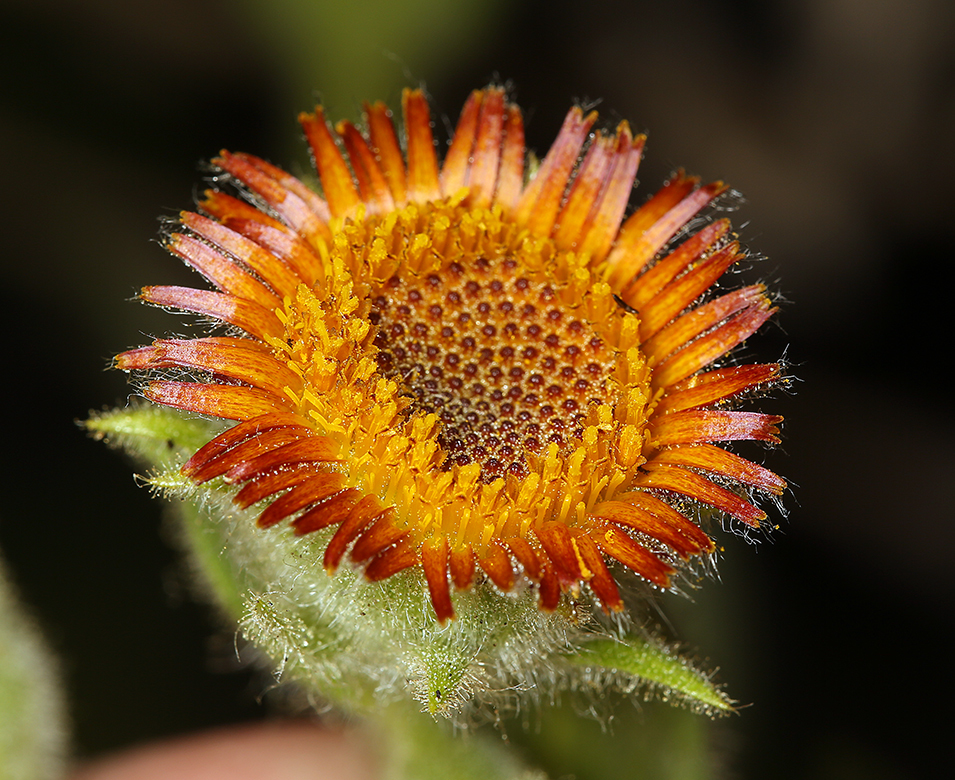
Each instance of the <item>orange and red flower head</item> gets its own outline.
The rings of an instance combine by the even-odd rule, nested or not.
[[[781,417],[737,409],[739,400],[782,381],[781,366],[728,364],[723,359],[776,311],[760,284],[717,293],[717,283],[744,255],[726,219],[711,221],[695,232],[687,226],[726,189],[678,173],[643,206],[624,218],[645,141],[622,122],[613,134],[592,130],[597,115],[573,108],[537,171],[528,171],[521,113],[498,87],[471,94],[442,163],[436,155],[426,98],[414,89],[403,94],[404,144],[383,104],[366,105],[363,129],[345,121],[330,128],[321,110],[300,116],[321,182],[321,194],[258,157],[222,151],[215,182],[238,186],[244,200],[213,188],[166,239],[168,250],[204,275],[215,290],[154,285],[141,291],[146,302],[208,317],[229,326],[229,336],[160,340],[116,357],[117,368],[154,375],[143,393],[157,403],[237,422],[185,462],[182,472],[199,484],[218,478],[236,486],[235,504],[260,507],[259,526],[289,521],[298,535],[334,527],[323,561],[330,574],[347,558],[374,581],[420,566],[439,621],[454,617],[452,593],[486,579],[505,592],[532,583],[545,610],[586,586],[607,612],[624,607],[611,567],[624,568],[665,589],[684,561],[713,552],[715,544],[697,523],[697,506],[710,507],[754,528],[766,518],[752,495],[780,495],[786,484],[772,472],[723,448],[736,439],[776,443]]]

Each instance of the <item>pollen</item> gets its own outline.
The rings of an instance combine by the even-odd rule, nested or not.
[[[713,554],[716,545],[700,524],[706,513],[720,513],[745,526],[758,527],[766,518],[758,499],[779,496],[787,485],[773,472],[729,450],[737,440],[777,443],[780,417],[739,408],[747,400],[784,381],[781,365],[734,363],[731,352],[776,312],[762,285],[720,290],[719,279],[745,255],[727,220],[700,218],[727,188],[676,173],[659,192],[626,216],[644,142],[624,121],[612,132],[593,130],[597,117],[574,107],[533,177],[526,174],[522,113],[496,86],[469,97],[443,161],[436,154],[427,102],[419,91],[405,91],[403,146],[391,114],[383,104],[366,105],[364,126],[328,125],[320,108],[301,117],[322,186],[319,193],[259,157],[222,151],[214,187],[165,239],[168,250],[206,277],[215,289],[144,287],[142,300],[215,320],[230,330],[196,339],[164,339],[117,356],[116,366],[144,377],[144,395],[154,402],[235,422],[182,465],[182,473],[199,484],[221,479],[241,508],[256,507],[262,528],[288,522],[296,535],[334,528],[321,562],[330,575],[347,560],[373,582],[418,568],[440,623],[455,617],[452,590],[536,588],[544,611],[588,593],[607,613],[625,609],[616,581],[626,569],[657,588],[667,588],[692,559]]]

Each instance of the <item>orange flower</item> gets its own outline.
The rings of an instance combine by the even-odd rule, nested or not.
[[[165,340],[117,356],[117,368],[154,374],[143,393],[156,403],[239,422],[195,453],[181,471],[199,484],[219,477],[238,488],[234,501],[243,508],[262,502],[258,523],[265,528],[288,519],[298,535],[335,526],[323,562],[331,574],[347,555],[373,582],[421,566],[438,620],[454,617],[451,593],[485,577],[505,592],[532,582],[546,611],[585,584],[607,612],[624,605],[608,564],[615,562],[666,589],[683,561],[713,552],[715,544],[696,522],[697,506],[711,507],[755,528],[767,515],[751,501],[753,493],[780,494],[786,486],[779,476],[718,446],[739,439],[776,443],[780,417],[735,409],[737,400],[781,381],[780,365],[713,365],[757,330],[775,311],[761,284],[715,295],[718,279],[744,256],[725,218],[693,232],[686,226],[726,188],[719,182],[704,186],[680,172],[629,218],[624,218],[645,139],[622,122],[614,134],[590,133],[597,115],[572,108],[540,168],[528,178],[521,112],[492,86],[470,95],[442,165],[435,153],[427,101],[419,90],[403,93],[405,151],[383,104],[366,106],[364,131],[345,121],[330,129],[321,110],[300,117],[315,159],[323,195],[258,157],[222,151],[216,182],[235,184],[246,200],[212,189],[166,240],[168,250],[207,277],[216,291],[164,286],[144,287],[143,301],[216,319],[241,335]],[[159,378],[178,368],[196,381]]]

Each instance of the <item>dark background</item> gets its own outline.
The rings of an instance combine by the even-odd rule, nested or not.
[[[527,119],[529,145],[544,153],[571,101],[600,99],[601,116],[611,125],[623,116],[650,135],[637,203],[679,166],[708,179],[724,178],[747,197],[734,221],[759,263],[748,275],[768,281],[783,299],[781,315],[746,347],[760,361],[787,354],[801,382],[763,407],[786,414],[785,442],[768,462],[794,484],[779,531],[756,547],[726,535],[720,582],[709,582],[693,604],[666,598],[679,637],[705,651],[736,698],[753,704],[713,730],[723,776],[747,778],[907,778],[945,776],[937,762],[951,733],[953,580],[953,420],[949,382],[953,257],[951,190],[955,166],[955,5],[948,0],[678,0],[666,3],[418,0],[340,4],[298,1],[156,0],[140,3],[0,0],[0,128],[3,393],[0,540],[16,581],[63,664],[77,755],[90,756],[151,738],[261,716],[258,679],[236,668],[229,630],[214,633],[210,610],[194,602],[161,529],[161,505],[135,486],[123,458],[86,438],[72,421],[127,399],[124,376],[105,370],[111,355],[179,325],[165,315],[128,302],[142,284],[188,283],[190,276],[155,244],[159,218],[189,206],[202,178],[197,165],[223,147],[255,153],[298,172],[308,166],[295,115],[322,98],[331,117],[356,116],[362,100],[383,98],[397,107],[401,87],[425,83],[437,109],[453,122],[468,91],[493,79],[510,80]],[[554,777],[588,770],[555,759]]]

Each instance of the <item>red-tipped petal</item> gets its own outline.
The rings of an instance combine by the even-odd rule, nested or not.
[[[579,156],[581,148],[596,118],[596,112],[591,112],[585,117],[579,108],[574,108],[568,114],[557,138],[542,163],[536,176],[525,189],[515,210],[514,217],[519,224],[524,224],[536,235],[549,236],[554,226],[569,178],[570,173]]]
[[[675,447],[658,452],[653,458],[653,463],[679,465],[708,471],[760,489],[775,495],[781,495],[786,487],[786,482],[776,474],[761,466],[716,446],[708,444]]]
[[[336,217],[353,215],[361,201],[344,158],[338,148],[325,120],[323,109],[319,106],[313,114],[303,113],[299,115],[299,121],[302,126],[309,144],[331,215]]]
[[[563,588],[574,585],[582,579],[579,563],[573,544],[570,529],[562,523],[557,521],[543,523],[535,532],[555,571],[557,578]]]
[[[474,580],[476,569],[476,560],[472,547],[467,544],[450,549],[449,565],[451,578],[456,588],[461,589],[469,588]]]
[[[313,504],[327,499],[343,490],[346,481],[342,474],[325,472],[312,476],[306,476],[303,481],[279,497],[266,508],[259,517],[257,522],[260,527],[266,528],[276,524],[305,508]]]
[[[430,110],[426,99],[420,90],[407,90],[403,91],[403,109],[407,139],[407,171],[408,199],[413,202],[427,202],[442,197],[438,173],[438,166],[430,120]]]
[[[371,105],[365,105],[365,112],[372,150],[377,158],[396,205],[403,205],[407,200],[407,180],[405,162],[395,131],[391,111],[382,103],[378,102]]]
[[[723,325],[691,342],[686,348],[677,352],[657,367],[653,372],[652,385],[656,388],[662,388],[676,384],[715,361],[743,342],[754,333],[775,313],[776,309],[770,307],[768,300],[763,300],[736,315]]]
[[[285,405],[274,395],[256,388],[172,381],[153,381],[148,384],[143,393],[145,397],[157,403],[185,410],[231,420],[243,420],[280,409]]]
[[[384,519],[383,515],[391,510],[385,507],[377,497],[372,495],[366,495],[355,504],[334,534],[325,551],[323,563],[326,570],[330,573],[337,569],[348,547],[369,524],[378,519]]]
[[[669,392],[658,404],[654,411],[655,417],[705,405],[728,399],[750,390],[771,385],[779,380],[782,370],[780,364],[751,364],[716,370],[696,375],[675,390]]]
[[[484,95],[483,91],[474,90],[468,98],[463,108],[453,137],[444,161],[440,176],[442,191],[445,197],[452,195],[467,184],[471,158],[478,125],[478,120]]]
[[[451,600],[448,573],[448,545],[447,538],[443,535],[426,540],[421,546],[421,560],[422,566],[428,586],[431,599],[438,621],[442,624],[454,617],[454,611]]]
[[[154,305],[174,308],[210,317],[235,326],[262,340],[268,337],[278,337],[282,332],[282,325],[275,313],[256,302],[224,293],[176,286],[154,286],[143,288],[140,294],[141,299]]]
[[[410,540],[406,539],[387,549],[374,558],[365,569],[365,576],[368,581],[375,582],[386,579],[401,571],[417,564],[419,560],[419,552],[417,544]]]
[[[480,567],[499,588],[505,591],[509,591],[513,588],[515,580],[513,565],[506,549],[499,542],[494,541],[489,545],[486,557],[479,561]]]
[[[608,526],[595,540],[598,546],[603,552],[646,579],[662,588],[668,588],[670,584],[670,577],[676,570],[643,546],[639,544],[623,531]]]
[[[574,538],[579,556],[583,564],[587,569],[590,576],[586,578],[591,589],[599,600],[605,613],[622,611],[624,607],[618,588],[604,561],[600,550],[595,542],[587,534],[578,534]]]
[[[340,524],[349,516],[352,509],[361,497],[361,491],[352,488],[340,492],[308,510],[291,522],[296,534],[300,536],[328,527]]]
[[[691,444],[721,441],[752,440],[764,441],[776,444],[780,442],[778,427],[783,418],[779,416],[750,412],[707,410],[688,410],[664,416],[653,423],[651,429],[651,439],[653,446],[659,447],[678,444]]]
[[[651,463],[646,464],[647,472],[639,475],[636,481],[640,486],[674,492],[717,508],[753,527],[759,527],[761,521],[766,520],[766,513],[736,494],[717,485],[702,475],[677,467]]]

